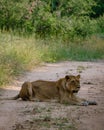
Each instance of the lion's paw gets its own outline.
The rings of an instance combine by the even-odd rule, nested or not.
[[[87,101],[88,103],[88,105],[97,105],[97,102],[95,101]]]
[[[90,104],[86,101],[85,101],[81,103],[81,106],[88,106]]]
[[[85,101],[81,103],[82,106],[95,105],[97,105],[97,102],[95,101]]]

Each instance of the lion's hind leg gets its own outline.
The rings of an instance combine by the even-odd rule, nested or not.
[[[22,100],[27,101],[29,100],[30,102],[32,100],[33,94],[32,90],[32,86],[31,82],[24,82],[21,89],[19,95],[21,99],[22,97]]]

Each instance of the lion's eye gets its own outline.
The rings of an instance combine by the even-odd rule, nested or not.
[[[74,80],[70,82],[74,84],[76,82]]]

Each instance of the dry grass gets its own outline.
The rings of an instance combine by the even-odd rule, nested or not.
[[[60,40],[46,40],[48,41],[42,40],[36,40],[33,36],[31,37],[14,36],[13,34],[3,33],[5,34],[0,33],[0,77],[0,84],[2,85],[9,82],[13,77],[18,75],[22,73],[24,71],[29,70],[37,65],[38,65],[43,62],[54,62],[62,60],[78,60],[83,61],[90,60],[103,59],[104,57],[104,39],[93,37],[92,39],[79,43],[68,43],[66,44],[64,43]]]

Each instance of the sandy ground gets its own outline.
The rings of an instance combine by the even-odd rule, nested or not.
[[[89,100],[95,101],[99,104],[98,105],[90,106],[74,106],[61,104],[53,102],[33,102],[17,100],[15,101],[8,100],[4,100],[0,101],[0,130],[104,130],[104,62],[103,61],[99,62],[66,62],[50,64],[46,64],[42,66],[37,68],[31,72],[27,72],[24,77],[20,78],[20,77],[14,81],[12,85],[8,86],[4,89],[0,89],[0,98],[6,97],[10,97],[14,96],[19,92],[21,84],[25,81],[31,81],[39,79],[48,80],[56,80],[66,75],[67,74],[73,74],[75,75],[80,73],[81,77],[81,89],[78,94],[78,96],[83,97]]]

